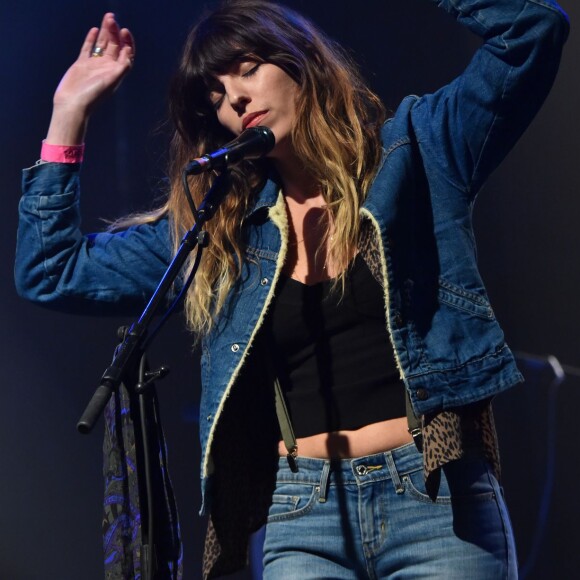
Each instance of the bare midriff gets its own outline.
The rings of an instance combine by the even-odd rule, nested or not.
[[[408,431],[407,418],[403,417],[370,424],[356,430],[342,430],[334,432],[317,434],[312,436],[297,439],[298,456],[327,459],[332,458],[352,458],[361,457],[391,450],[411,442],[412,438]],[[281,456],[286,456],[287,452],[284,442],[279,441],[279,452]]]

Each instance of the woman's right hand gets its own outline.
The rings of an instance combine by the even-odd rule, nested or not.
[[[112,13],[106,13],[103,18],[100,29],[94,27],[88,32],[77,59],[64,75],[55,93],[53,103],[53,112],[46,142],[55,145],[78,145],[83,143],[89,116],[97,104],[115,91],[132,66],[135,54],[134,40],[128,29],[120,29]],[[101,56],[95,56],[92,51],[96,48],[102,49]]]

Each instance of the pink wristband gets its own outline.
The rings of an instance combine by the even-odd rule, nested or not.
[[[68,146],[48,144],[43,139],[41,151],[41,160],[47,162],[70,163],[81,163],[83,160],[85,145]]]

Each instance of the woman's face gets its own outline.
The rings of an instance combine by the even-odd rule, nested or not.
[[[273,131],[277,144],[269,156],[274,158],[284,155],[284,151],[288,151],[289,139],[295,120],[298,91],[298,84],[279,67],[273,64],[247,60],[234,63],[225,73],[215,77],[215,83],[210,89],[209,98],[216,111],[219,122],[236,136],[246,129],[255,126],[267,126]]]

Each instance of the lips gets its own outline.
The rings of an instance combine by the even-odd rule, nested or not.
[[[245,116],[242,121],[242,130],[244,130],[251,127],[258,126],[263,119],[268,113],[268,110],[261,111],[250,113]]]

